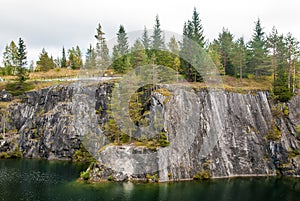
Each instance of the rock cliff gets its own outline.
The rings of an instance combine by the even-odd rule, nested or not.
[[[105,125],[109,120],[109,106],[114,83],[102,83],[96,86],[60,85],[38,91],[28,92],[1,111],[0,140],[0,156],[4,157],[10,154],[21,155],[26,158],[36,158],[66,160],[76,160],[79,153],[89,150],[97,161],[91,165],[87,171],[91,180],[110,180],[147,179],[153,181],[166,181],[241,176],[274,175],[283,175],[300,176],[300,134],[297,128],[300,124],[300,96],[294,96],[292,100],[285,104],[274,104],[267,92],[260,92],[244,94],[217,90],[192,89],[170,85],[158,86],[168,91],[167,95],[158,91],[151,94],[147,109],[149,113],[144,117],[148,121],[153,122],[158,112],[162,115],[161,126],[170,145],[165,147],[150,148],[146,146],[139,146],[135,143],[127,143],[119,145],[110,142],[105,134]],[[148,133],[142,129],[138,129],[132,136],[139,138]],[[78,95],[82,90],[90,92],[84,97]]]

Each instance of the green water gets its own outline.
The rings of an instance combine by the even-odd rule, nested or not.
[[[28,200],[32,201],[37,200],[94,200],[101,201],[105,200],[128,201],[162,201],[166,200],[175,201],[200,201],[213,200],[217,201],[221,200],[246,201],[265,201],[288,200],[286,201],[300,200],[300,179],[282,178],[254,178],[232,179],[222,179],[200,182],[185,182],[154,184],[146,184],[140,183],[136,184],[128,183],[118,183],[86,184],[75,182],[81,170],[86,167],[66,162],[61,162],[30,160],[0,160],[0,200]]]

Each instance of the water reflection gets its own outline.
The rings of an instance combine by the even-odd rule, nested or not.
[[[175,201],[179,200],[198,201],[215,200],[242,201],[253,200],[260,201],[299,200],[300,194],[300,178],[245,178],[225,179],[197,182],[186,182],[154,184],[138,183],[119,183],[109,182],[97,184],[84,184],[76,182],[79,174],[85,167],[69,163],[27,160],[0,160],[0,200],[91,200],[104,201],[108,200],[127,201]]]

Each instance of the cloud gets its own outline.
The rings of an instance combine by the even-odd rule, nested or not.
[[[300,7],[300,3],[296,0],[285,0],[284,2],[277,0],[253,0],[249,1],[231,0],[225,1],[209,0],[191,0],[187,1],[169,0],[154,0],[150,1],[132,0],[121,1],[119,0],[69,0],[1,0],[0,13],[0,50],[3,50],[5,45],[12,40],[17,41],[18,37],[24,38],[29,51],[35,52],[44,48],[54,50],[53,55],[60,51],[63,45],[68,48],[78,44],[84,52],[90,43],[95,44],[94,36],[97,25],[100,21],[107,38],[114,38],[120,24],[124,25],[127,31],[142,30],[145,24],[149,29],[153,28],[156,13],[160,18],[162,28],[166,30],[181,33],[184,21],[191,19],[193,8],[196,7],[200,14],[204,29],[204,33],[210,41],[218,36],[223,27],[228,28],[236,37],[245,36],[246,40],[251,38],[255,20],[260,17],[266,32],[270,31],[274,24],[280,32],[286,33],[289,31],[299,38],[300,34],[300,27],[297,21],[300,17],[300,13],[296,11]],[[30,59],[37,60],[38,54],[36,53],[30,53]]]

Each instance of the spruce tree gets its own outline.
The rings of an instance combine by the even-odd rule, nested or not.
[[[150,54],[149,49],[150,49],[151,41],[149,37],[148,32],[146,28],[146,27],[145,25],[141,41],[145,49],[148,56],[149,58]]]
[[[204,48],[205,44],[205,38],[203,32],[203,27],[201,23],[201,21],[199,17],[199,13],[197,12],[196,8],[194,8],[193,12],[192,21],[191,19],[192,31],[192,37],[191,39],[195,41],[200,47]]]
[[[28,80],[28,74],[26,68],[25,70],[25,66],[27,63],[27,57],[26,46],[22,38],[19,38],[18,47],[18,60],[17,75],[16,73],[19,82],[24,82],[27,78]]]
[[[254,33],[251,40],[249,44],[250,50],[249,54],[250,52],[249,58],[250,56],[249,64],[248,69],[249,67],[249,72],[254,74],[256,79],[261,76],[266,75],[270,75],[271,73],[271,66],[268,57],[267,42],[266,44],[265,34],[261,25],[261,23],[260,19],[258,19],[255,26]]]
[[[60,64],[62,68],[63,68],[67,66],[66,62],[66,58],[65,49],[64,46],[62,50],[62,55],[61,64]]]
[[[152,49],[155,50],[161,50],[165,48],[163,32],[160,27],[160,24],[159,17],[157,14],[155,21],[155,22],[152,38]]]
[[[117,72],[121,73],[125,73],[130,69],[129,54],[128,56],[129,51],[128,38],[125,29],[123,25],[120,25],[117,35],[117,44],[114,46],[113,51],[113,62],[112,66]]]
[[[129,50],[128,39],[127,34],[123,25],[120,25],[119,30],[117,34],[117,48],[119,52],[121,55],[125,55],[128,54]]]
[[[201,64],[202,56],[204,56],[200,53],[204,51],[201,49],[203,49],[205,45],[205,38],[203,34],[203,29],[200,18],[199,17],[199,12],[198,14],[195,7],[194,9],[192,19],[193,20],[188,20],[184,25],[183,36],[183,40],[182,40],[180,53],[184,58],[188,58],[189,62],[182,60],[181,61],[181,70],[183,74],[185,74],[187,80],[190,81],[203,81],[201,74],[200,76]]]

